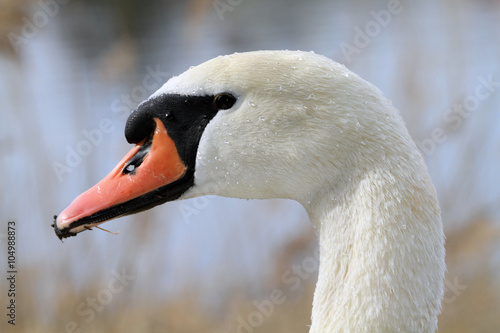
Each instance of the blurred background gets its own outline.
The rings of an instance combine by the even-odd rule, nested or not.
[[[168,78],[220,54],[262,49],[300,49],[323,54],[341,63],[380,88],[403,114],[411,133],[426,158],[441,203],[447,242],[447,272],[445,297],[439,325],[440,332],[500,332],[500,0],[397,1],[200,0],[182,1],[0,0],[0,168],[7,171],[0,176],[0,231],[2,275],[0,301],[2,311],[1,332],[308,332],[316,273],[308,274],[293,291],[282,278],[315,254],[316,240],[304,209],[297,203],[283,200],[251,201],[212,197],[170,203],[141,214],[106,223],[104,227],[120,234],[113,235],[95,229],[60,243],[50,226],[53,217],[75,198],[107,174],[130,148],[122,135],[126,118],[136,105],[160,87]],[[17,326],[6,325],[7,287],[7,221],[17,222]],[[275,288],[284,292],[285,302],[265,311],[260,310]]]

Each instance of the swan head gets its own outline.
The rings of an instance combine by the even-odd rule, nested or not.
[[[134,111],[127,121],[125,132],[127,140],[136,145],[107,177],[76,199],[55,219],[54,228],[60,238],[68,237],[113,218],[139,212],[169,201],[211,194],[239,198],[287,198],[296,200],[305,205],[318,189],[333,181],[337,187],[369,159],[374,160],[383,158],[373,144],[381,145],[389,136],[398,141],[400,128],[404,129],[396,112],[376,88],[334,61],[313,53],[294,51],[258,51],[217,57],[172,78]]]

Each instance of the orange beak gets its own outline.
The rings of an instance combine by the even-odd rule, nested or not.
[[[57,235],[61,238],[68,237],[102,223],[107,220],[141,211],[162,203],[169,200],[169,186],[182,178],[187,173],[187,168],[180,158],[175,144],[160,120],[155,117],[156,127],[153,136],[146,139],[135,146],[104,179],[75,199],[55,220],[54,227]]]

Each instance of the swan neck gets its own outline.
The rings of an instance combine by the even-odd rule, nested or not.
[[[361,174],[318,194],[314,205],[306,206],[312,222],[317,230],[320,249],[320,260],[319,275],[313,305],[311,332],[342,331],[398,332],[432,332],[436,330],[442,295],[445,265],[442,228],[439,210],[433,186],[425,169],[416,170],[402,168],[394,171],[372,171]]]

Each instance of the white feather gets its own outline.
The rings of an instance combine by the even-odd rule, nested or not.
[[[434,332],[437,328],[437,317],[440,312],[445,268],[444,237],[436,195],[425,165],[398,112],[378,89],[341,65],[325,57],[311,53],[288,51],[259,51],[219,57],[192,68],[168,82],[152,96],[163,94],[205,95],[227,92],[234,94],[239,100],[231,109],[219,112],[206,128],[200,142],[196,161],[195,186],[181,197],[186,198],[209,194],[241,198],[286,198],[296,200],[306,208],[312,223],[316,228],[320,246],[320,268],[313,306],[311,332]]]

